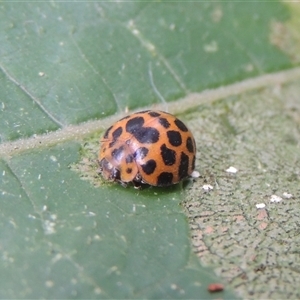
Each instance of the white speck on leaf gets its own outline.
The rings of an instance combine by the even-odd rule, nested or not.
[[[198,171],[194,170],[191,175],[192,178],[196,178],[200,177],[200,173]]]
[[[263,203],[260,203],[256,204],[256,206],[257,209],[261,209],[265,208],[266,205]]]
[[[204,45],[204,51],[209,53],[213,53],[218,51],[218,45],[216,41],[212,41],[208,44]]]
[[[49,280],[45,282],[45,286],[48,288],[52,288],[54,286],[54,282],[50,280]]]
[[[179,286],[175,284],[171,284],[171,288],[172,290],[176,290],[179,291],[180,294],[185,294],[185,291],[179,287]]]
[[[57,219],[57,215],[55,214],[53,214],[50,216],[51,220],[55,221]]]
[[[206,184],[202,186],[203,190],[208,191],[213,190],[213,186],[208,184]]]
[[[97,295],[101,294],[102,292],[100,288],[98,287],[97,286],[94,290],[94,293]]]
[[[56,162],[57,160],[57,158],[55,156],[51,155],[50,158],[51,161]]]
[[[237,173],[238,171],[238,169],[234,168],[236,167],[230,166],[227,170],[226,168],[226,172],[229,173]]]
[[[277,203],[283,200],[282,199],[282,198],[276,195],[272,195],[270,199],[270,202],[274,202]]]
[[[99,241],[103,239],[98,235],[94,235],[93,239],[96,241]]]
[[[219,23],[221,20],[223,16],[223,12],[220,6],[216,6],[211,15],[211,18],[214,23]]]
[[[289,199],[293,197],[293,195],[289,193],[285,192],[283,193],[283,197]]]
[[[54,264],[59,261],[59,260],[63,258],[62,254],[61,253],[58,253],[52,258],[51,262]]]
[[[45,220],[43,225],[44,231],[46,235],[54,234],[56,232],[55,227],[56,224],[55,223],[48,220]]]

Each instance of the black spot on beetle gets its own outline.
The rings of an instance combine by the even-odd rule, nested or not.
[[[158,120],[161,125],[165,128],[167,129],[171,126],[170,125],[169,121],[165,118],[160,117]]]
[[[142,114],[147,113],[151,110],[142,110],[144,111],[140,111],[133,114]]]
[[[128,154],[125,159],[126,163],[132,163],[134,159],[134,157],[130,154]]]
[[[141,143],[145,143],[149,144],[156,143],[159,139],[159,137],[160,135],[158,130],[154,128],[150,127],[142,127],[141,129],[134,134],[133,134],[136,139]]]
[[[167,130],[167,135],[169,142],[171,145],[176,147],[181,145],[182,144],[182,140],[180,132],[172,130],[168,131]]]
[[[144,123],[144,118],[142,117],[135,117],[127,121],[126,126],[126,131],[132,134],[141,129]]]
[[[105,139],[107,139],[110,131],[111,130],[113,126],[110,126],[106,131],[103,137]]]
[[[193,157],[192,166],[192,170],[196,169],[195,168],[195,164],[196,156]]]
[[[117,140],[113,140],[113,141],[109,143],[108,147],[111,148],[116,144]]]
[[[187,132],[188,130],[188,129],[183,122],[178,119],[177,118],[174,122],[178,128],[182,131]]]
[[[178,171],[178,175],[180,179],[182,179],[188,176],[189,159],[188,155],[182,152],[181,155],[180,159],[180,163]]]
[[[161,155],[164,162],[164,164],[169,166],[175,164],[176,160],[176,152],[174,150],[170,149],[164,144],[160,147],[161,151]]]
[[[152,117],[156,117],[160,116],[160,113],[158,113],[154,111],[149,111],[148,114]]]
[[[142,169],[147,175],[151,175],[155,170],[156,168],[156,164],[155,160],[151,159],[149,160],[145,163],[146,164],[141,165]]]
[[[124,148],[122,145],[121,147],[117,148],[112,151],[112,156],[115,160],[120,161],[122,158],[124,152]]]
[[[149,151],[148,148],[144,147],[141,147],[137,149],[134,154],[134,158],[137,160],[141,160],[145,158],[147,155]]]
[[[188,137],[186,142],[186,146],[188,150],[190,153],[194,153],[194,148],[193,141],[191,137]]]
[[[127,175],[128,174],[132,173],[132,168],[127,168],[126,171]]]
[[[157,181],[157,185],[160,186],[167,186],[172,184],[173,178],[173,174],[168,172],[163,172],[158,176]]]
[[[122,127],[118,127],[117,129],[112,132],[112,135],[114,140],[118,139],[118,137],[122,134],[123,130]]]
[[[141,143],[148,143],[148,144],[152,143],[156,143],[159,139],[159,132],[157,129],[150,127],[143,127],[144,123],[145,122],[143,117],[136,117],[129,120],[128,121],[126,125],[126,131],[131,134]]]
[[[118,169],[114,168],[113,169],[111,174],[111,178],[115,180],[120,180],[120,171]]]
[[[129,116],[126,116],[120,119],[119,121],[121,121],[127,119],[131,117],[131,115],[127,115]]]
[[[113,147],[116,143],[118,138],[122,133],[123,131],[122,127],[119,127],[113,131],[112,134],[112,140],[109,144],[109,148]],[[112,128],[111,126],[110,129],[108,129],[109,132]],[[109,133],[108,131],[107,135],[107,137]],[[106,134],[105,135],[106,137]]]

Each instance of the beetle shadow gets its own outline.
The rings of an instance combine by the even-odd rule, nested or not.
[[[163,187],[153,186],[146,184],[141,183],[138,187],[131,183],[128,183],[125,188],[126,189],[132,189],[136,191],[140,191],[142,193],[149,193],[147,192],[158,194],[171,194],[175,192],[179,193],[184,191],[193,183],[193,179],[188,178],[176,184],[175,184],[168,186]],[[122,186],[119,182],[119,186],[122,187]]]

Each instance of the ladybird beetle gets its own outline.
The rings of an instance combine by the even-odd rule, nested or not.
[[[182,121],[170,114],[162,111],[147,110],[135,113],[121,119],[107,129],[101,141],[101,145],[99,153],[98,162],[100,167],[99,170],[105,180],[117,181],[125,187],[130,181],[137,189],[143,184],[155,186],[168,186],[177,183],[191,175],[195,167],[195,160],[196,146],[194,138],[192,134]]]

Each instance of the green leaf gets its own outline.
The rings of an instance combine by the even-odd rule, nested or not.
[[[103,297],[107,298],[136,298],[145,297],[190,298],[199,293],[207,298],[211,298],[206,289],[207,284],[213,280],[213,276],[205,269],[201,269],[190,251],[187,224],[186,219],[179,204],[180,189],[176,186],[168,190],[154,189],[139,191],[124,188],[117,185],[95,189],[86,181],[81,180],[77,173],[70,171],[68,165],[79,159],[79,144],[69,143],[45,150],[15,156],[7,165],[3,164],[2,206],[1,231],[6,235],[2,237],[2,250],[5,255],[1,268],[5,276],[1,281],[4,288],[1,293],[4,298],[66,298],[70,297],[87,298]]]
[[[166,2],[114,3],[90,2],[83,3],[53,2],[49,3],[39,2],[38,4],[26,3],[2,3],[0,7],[0,28],[4,29],[0,37],[1,75],[7,82],[2,85],[1,91],[2,107],[0,118],[3,123],[2,141],[8,140],[54,130],[71,123],[77,123],[106,116],[113,113],[161,102],[155,89],[168,101],[184,96],[188,91],[197,91],[290,66],[289,58],[269,43],[270,22],[274,20],[282,21],[287,18],[288,13],[281,3],[262,3],[257,10],[257,3],[242,2],[238,3],[170,3]],[[18,132],[14,126],[23,128]],[[14,110],[14,114],[7,113]]]
[[[299,63],[299,9],[279,2],[173,2],[168,0],[148,2],[58,2],[0,1],[0,208],[1,298],[170,298],[233,299],[238,295],[244,298],[300,297],[294,286],[297,276],[297,217],[299,194],[299,107],[298,103],[300,70],[294,67]],[[103,182],[97,174],[98,139],[105,129],[128,110],[155,108],[177,113],[194,133],[198,147],[197,167],[202,177],[195,182],[189,181],[170,188],[149,188],[137,190]],[[264,212],[256,209],[255,204],[268,202],[272,194],[282,194],[290,191],[292,197],[277,204],[272,202]],[[209,283],[223,283],[226,289],[220,293],[208,293]],[[238,168],[238,174],[228,174],[225,170],[232,165]],[[211,184],[213,191],[203,191],[204,184]]]

